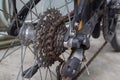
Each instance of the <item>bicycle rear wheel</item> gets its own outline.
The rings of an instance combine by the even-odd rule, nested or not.
[[[19,40],[20,46],[17,46],[13,47],[15,41],[11,41],[13,42],[9,45],[8,49],[2,50],[1,49],[1,53],[3,53],[1,60],[1,64],[5,64],[3,63],[5,62],[7,66],[3,65],[0,65],[1,68],[0,71],[2,71],[2,69],[6,69],[11,77],[12,80],[27,80],[25,79],[32,80],[58,80],[62,79],[60,75],[60,69],[62,65],[63,61],[64,63],[70,55],[70,54],[65,53],[65,49],[63,46],[63,38],[66,31],[65,22],[67,21],[70,23],[68,19],[68,16],[70,16],[70,13],[72,9],[69,9],[68,8],[67,6],[73,5],[72,0],[69,0],[66,2],[63,0],[59,2],[58,0],[41,0],[38,5],[34,5],[34,7],[33,9],[29,8],[29,13],[21,28],[17,25],[17,27],[19,31],[19,33],[15,38]],[[22,0],[20,0],[19,4],[17,6],[25,5],[27,3]],[[16,21],[19,21],[16,17],[17,16],[14,17]],[[30,4],[35,4],[34,1]],[[68,9],[70,11],[67,11],[67,9]],[[12,67],[8,66],[11,65]],[[66,15],[67,13],[67,17]],[[28,29],[28,33],[27,31]]]

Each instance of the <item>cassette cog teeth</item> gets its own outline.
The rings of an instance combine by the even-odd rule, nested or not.
[[[64,52],[66,48],[64,48],[63,43],[64,39],[63,41],[64,36],[67,31],[67,28],[65,27],[65,23],[63,22],[61,18],[62,18],[62,13],[61,15],[60,11],[57,10],[53,8],[51,9],[46,9],[48,10],[43,13],[45,14],[40,16],[41,18],[38,24],[35,29],[36,29],[37,33],[36,36],[37,34],[36,40],[34,46],[38,46],[36,47],[34,47],[34,51],[36,55],[37,53],[39,60],[37,61],[42,62],[43,62],[42,65],[44,67],[48,67],[52,65],[53,63],[54,65],[54,63],[59,55]]]

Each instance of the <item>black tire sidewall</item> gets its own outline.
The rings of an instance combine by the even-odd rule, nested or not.
[[[118,35],[116,33],[117,28],[116,30],[117,26],[117,24],[116,22],[114,26],[115,28],[115,34],[111,42],[111,45],[115,51],[120,52],[120,43],[117,37]]]

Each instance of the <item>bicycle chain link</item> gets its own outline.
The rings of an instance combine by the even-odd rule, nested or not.
[[[45,11],[43,16],[42,14],[41,17],[41,18],[38,24],[35,28],[37,30],[36,39],[34,47],[34,51],[37,56],[39,60],[38,60],[43,67],[48,67],[52,65],[53,63],[54,65],[55,60],[56,62],[61,53],[62,53],[66,50],[65,49],[63,45],[64,39],[63,41],[64,37],[64,36],[67,30],[65,26],[65,24],[61,13],[59,13],[61,12],[55,9],[47,9],[46,13]]]

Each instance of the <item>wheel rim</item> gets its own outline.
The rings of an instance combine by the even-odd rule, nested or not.
[[[4,11],[5,12],[1,12],[0,10],[1,18],[1,20],[3,23],[5,27],[9,27],[8,19],[9,21],[9,19],[12,15],[13,10],[13,6],[10,4],[9,0],[1,0],[1,5],[0,9]],[[9,14],[9,15],[8,16],[8,14]]]

